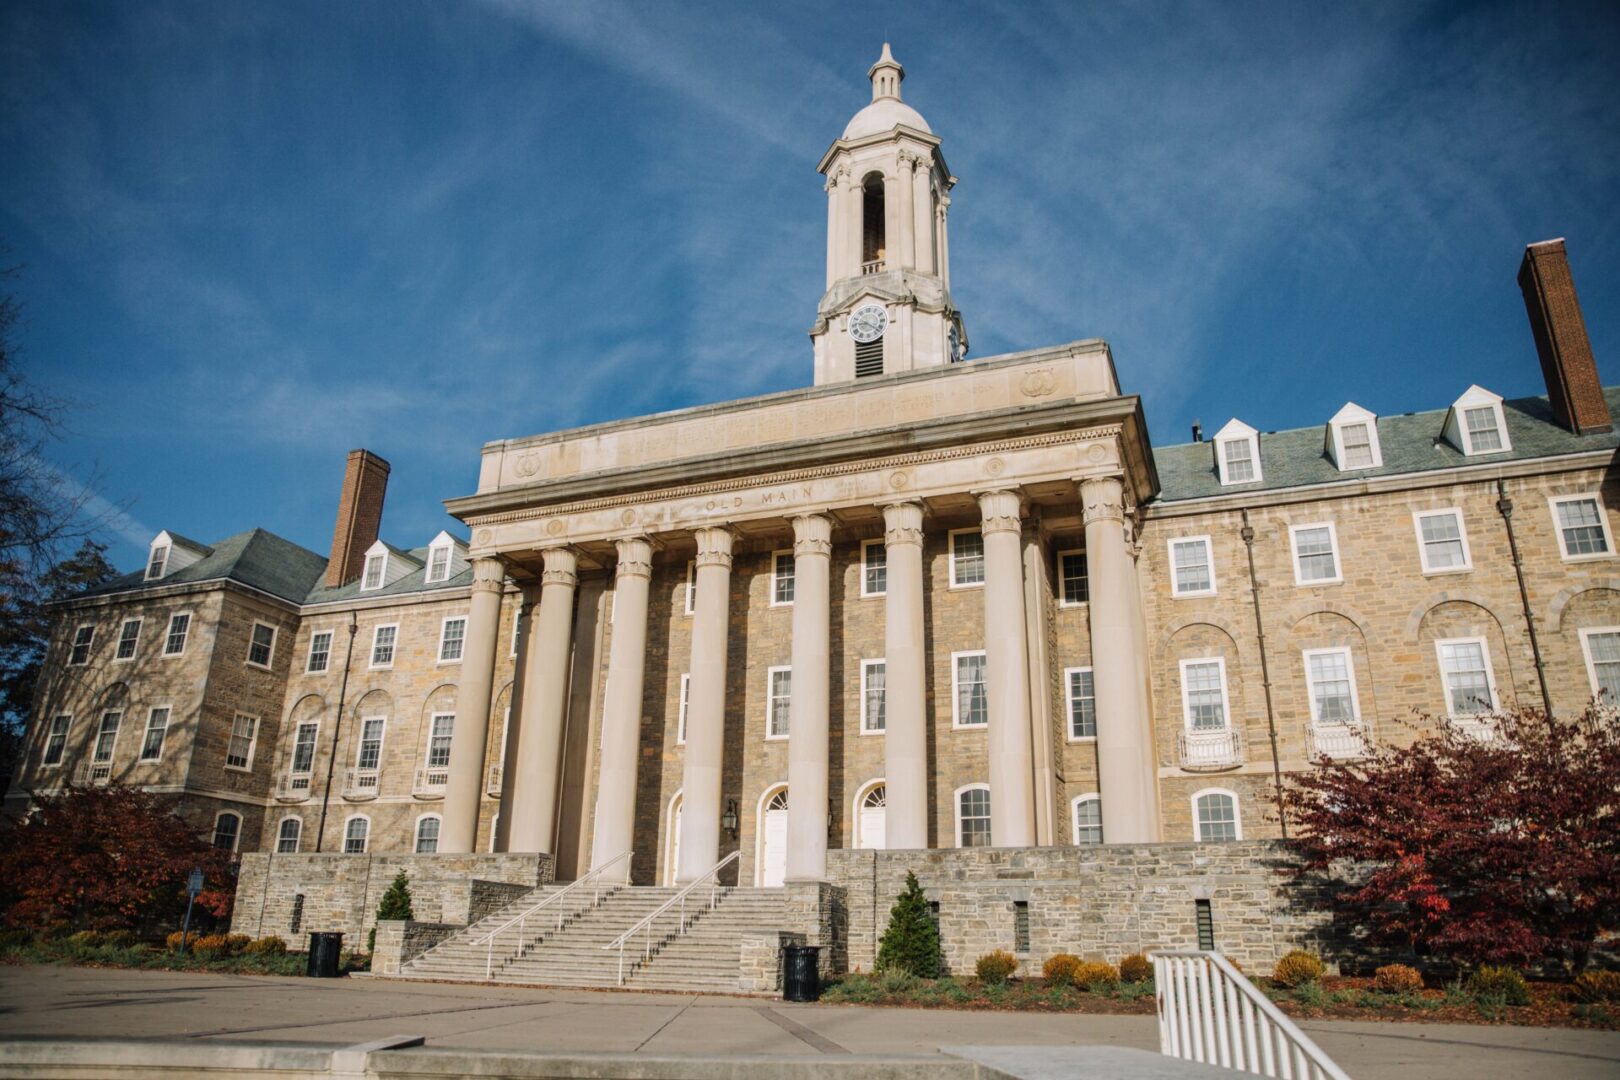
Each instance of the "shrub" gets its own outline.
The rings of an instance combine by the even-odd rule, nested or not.
[[[1317,1008],[1321,1007],[1327,1003],[1327,997],[1318,981],[1310,980],[1301,983],[1294,987],[1292,994],[1293,999],[1302,1006]]]
[[[1070,986],[1076,983],[1075,975],[1082,965],[1082,960],[1071,954],[1061,953],[1050,958],[1043,964],[1043,976],[1047,985],[1053,987]]]
[[[881,940],[876,962],[877,971],[900,970],[919,978],[931,979],[938,976],[942,958],[938,930],[934,922],[930,905],[914,874],[908,871],[905,887],[891,910],[890,920]]]
[[[107,946],[123,949],[127,949],[136,945],[138,940],[135,933],[127,929],[118,929],[105,933],[104,942]]]
[[[1003,985],[1018,969],[1018,961],[1013,955],[1003,950],[996,950],[980,957],[976,962],[975,969],[979,980],[989,986]]]
[[[29,945],[34,942],[34,934],[28,930],[21,928],[0,929],[0,948],[14,948]]]
[[[406,874],[402,869],[397,875],[380,901],[376,913],[377,920],[409,920],[414,918],[411,895]],[[374,952],[376,929],[374,924],[368,935],[367,944],[367,953]]]
[[[191,945],[191,950],[199,956],[212,957],[227,955],[229,951],[229,946],[226,935],[216,934],[210,934],[194,939]]]
[[[252,943],[252,939],[247,935],[241,934],[224,934],[225,949],[226,955],[237,955],[241,953]]]
[[[1505,966],[1484,965],[1475,969],[1468,977],[1465,987],[1478,999],[1498,1000],[1503,1004],[1521,1006],[1531,1004],[1531,997],[1525,979],[1519,971]]]
[[[1415,993],[1423,989],[1423,980],[1421,974],[1415,969],[1409,966],[1396,963],[1377,968],[1374,974],[1374,989],[1382,993],[1397,994],[1406,994]]]
[[[1119,974],[1122,981],[1129,983],[1143,982],[1153,978],[1154,971],[1152,962],[1141,954],[1133,954],[1123,958],[1119,965]]]
[[[914,989],[917,983],[917,978],[908,971],[895,967],[884,970],[877,977],[877,984],[880,991],[885,994],[895,995],[904,994]]]
[[[1105,962],[1087,962],[1080,965],[1074,976],[1075,984],[1083,989],[1090,990],[1105,990],[1116,986],[1119,981],[1119,973],[1114,966]]]
[[[69,945],[80,948],[98,948],[106,942],[103,933],[93,930],[85,930],[70,935],[66,940]]]
[[[1589,1003],[1606,1002],[1620,1002],[1620,972],[1592,970],[1583,973],[1574,980],[1571,991],[1576,1000]]]
[[[267,936],[253,940],[243,947],[242,951],[243,955],[284,955],[287,951],[287,943],[278,936]]]
[[[1294,950],[1285,955],[1276,963],[1272,978],[1280,985],[1287,988],[1293,988],[1320,979],[1325,970],[1324,964],[1316,954],[1301,950]]]
[[[165,946],[170,951],[177,951],[181,948],[183,935],[181,931],[176,931],[169,934],[165,940]],[[187,936],[186,942],[187,948],[194,948],[202,936],[200,932],[192,929]]]

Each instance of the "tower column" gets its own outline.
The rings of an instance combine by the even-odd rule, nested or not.
[[[842,264],[840,242],[843,235],[840,211],[843,205],[840,189],[840,177],[847,174],[847,170],[842,168],[829,175],[825,187],[828,197],[827,265],[825,288],[830,288],[839,276],[839,268]]]
[[[527,706],[529,678],[527,673],[536,652],[534,641],[536,610],[541,598],[541,588],[532,584],[521,586],[519,610],[514,626],[513,654],[516,658],[512,696],[508,711],[502,757],[496,764],[501,776],[498,816],[496,820],[494,852],[508,852],[514,850],[511,846],[512,827],[517,791],[513,778],[519,775],[519,754],[522,730],[522,712]]]
[[[819,513],[793,517],[795,574],[792,622],[789,758],[788,840],[785,879],[789,881],[817,881],[825,879],[828,828],[830,601],[831,519]]]
[[[618,539],[613,616],[613,630],[603,711],[601,749],[591,867],[600,867],[632,847],[633,840],[643,698],[652,548],[646,537]],[[631,867],[627,859],[606,876],[612,879],[628,881]]]
[[[724,724],[733,533],[726,527],[697,528],[696,587],[692,632],[686,748],[684,753],[683,790],[677,882],[688,882],[709,871],[719,859]]]
[[[844,175],[841,180],[844,187],[844,250],[841,261],[842,269],[839,278],[858,276],[862,273],[863,253],[863,190],[860,180],[851,172]]]
[[[949,291],[950,285],[947,223],[950,198],[942,193],[937,211],[937,230],[939,249],[939,264],[938,273],[945,288]]]
[[[1022,557],[1020,499],[1017,491],[999,490],[980,493],[985,570],[983,591],[985,604],[986,688],[988,711],[987,752],[990,791],[992,844],[998,847],[1023,847],[1035,844],[1033,788],[1032,734],[1030,730]]]
[[[527,635],[523,658],[523,694],[519,704],[515,768],[503,778],[503,791],[509,791],[510,820],[505,826],[509,851],[553,853],[565,704],[568,685],[568,664],[577,562],[574,550],[563,546],[543,550],[544,567],[538,613],[531,615],[533,625]]]
[[[897,261],[891,264],[902,269],[913,269],[916,265],[916,247],[915,218],[913,206],[917,157],[914,153],[903,151],[898,155],[899,176],[895,186],[899,196],[896,216],[899,226],[895,246]]]
[[[505,571],[499,558],[472,559],[473,578],[452,738],[446,790],[438,851],[448,853],[471,853],[475,848],[482,791],[482,774],[485,757],[496,644]]]
[[[920,273],[935,274],[933,229],[934,217],[930,188],[931,161],[924,159],[917,163],[912,175],[913,187],[912,199],[914,228],[915,266]]]
[[[884,506],[886,567],[885,658],[885,847],[893,849],[922,849],[928,847],[927,758],[927,730],[923,580],[923,506],[917,502],[901,502]]]

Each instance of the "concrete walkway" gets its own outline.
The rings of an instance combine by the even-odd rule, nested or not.
[[[264,1040],[282,1043],[356,1043],[404,1033],[421,1035],[432,1048],[510,1052],[741,1055],[937,1054],[944,1045],[1109,1046],[1158,1050],[1154,1018],[923,1010],[791,1004],[760,999],[429,984],[369,979],[322,980],[55,967],[0,967],[0,1036],[161,1038]],[[1408,1080],[1614,1077],[1620,1074],[1620,1033],[1556,1029],[1388,1023],[1311,1022],[1303,1028],[1357,1080]]]

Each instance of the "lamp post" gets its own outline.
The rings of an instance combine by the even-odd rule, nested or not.
[[[204,876],[201,868],[193,868],[188,875],[187,886],[187,907],[183,922],[180,954],[184,956],[189,935],[189,924],[194,900],[204,887]]]

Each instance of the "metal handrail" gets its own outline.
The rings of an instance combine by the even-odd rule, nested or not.
[[[1152,953],[1162,1054],[1284,1080],[1350,1080],[1347,1074],[1220,953],[1198,950],[1170,950]]]
[[[716,906],[719,887],[718,873],[730,864],[740,859],[741,850],[730,853],[707,871],[684,886],[680,890],[652,912],[639,921],[613,941],[603,946],[603,950],[619,948],[618,985],[624,984],[624,951],[626,943],[639,932],[644,932],[643,963],[650,959],[652,950],[651,935],[654,921],[673,907],[679,906],[678,933],[683,932],[689,925],[686,916],[686,897],[706,881],[710,887],[707,907],[701,910],[711,910]]]
[[[593,889],[592,907],[600,902],[601,876],[609,869],[632,857],[632,852],[627,850],[592,869],[586,874],[539,901],[482,937],[472,940],[469,945],[486,944],[486,981],[492,980],[493,960],[493,945],[497,936],[514,926],[518,926],[518,952],[522,949],[523,935],[527,919],[549,906],[558,902],[589,883]],[[557,910],[556,930],[561,930],[564,919],[564,912],[560,906]]]

